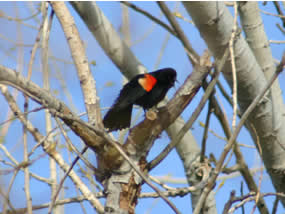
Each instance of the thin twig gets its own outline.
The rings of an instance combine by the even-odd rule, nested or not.
[[[158,184],[162,187],[167,190],[175,190],[176,188],[171,187],[167,185],[160,180],[156,178],[153,176],[149,176],[150,179],[154,182]]]
[[[2,39],[8,41],[8,42],[13,44],[14,46],[25,47],[33,47],[33,44],[27,44],[16,42],[15,41],[15,40],[8,37],[2,34],[0,34],[0,39]]]
[[[81,195],[81,196],[74,197],[72,198],[68,198],[62,199],[57,201],[55,205],[63,205],[72,203],[76,203],[85,201],[89,200],[87,198]],[[9,210],[8,209],[8,214],[26,214],[27,210],[26,208],[17,208],[19,209]],[[35,205],[32,207],[34,211],[37,210],[48,208],[50,205],[50,203],[42,203],[44,204],[36,205]],[[91,193],[95,195],[96,195],[97,198],[101,198],[104,197],[104,193],[103,192],[99,192],[97,193]]]
[[[237,95],[238,97],[237,90],[237,78],[235,61],[234,46],[235,39],[237,32],[237,17],[238,15],[237,2],[234,2],[234,25],[232,31],[231,37],[229,43],[230,54],[231,60],[232,69],[233,87],[233,115],[232,126],[232,130],[234,131],[236,126],[237,108]]]
[[[144,10],[132,3],[127,1],[121,1],[120,3],[124,4],[125,5],[142,14],[147,17],[154,22],[161,26],[165,29],[171,34],[176,37],[177,37],[177,35],[175,31],[170,27],[166,24],[152,15],[146,11]]]
[[[32,112],[37,112],[44,109],[44,107],[40,106],[42,107],[38,107],[29,111],[25,112],[24,111],[21,115],[23,116],[27,114],[34,113]],[[0,123],[0,126],[4,125],[4,124],[12,121],[20,117],[18,116],[20,115],[16,115]]]
[[[20,23],[24,21],[26,21],[30,19],[32,19],[40,14],[40,10],[37,11],[33,14],[29,16],[24,18],[20,18],[16,17],[17,18],[10,16],[6,15],[3,11],[1,11],[0,18],[4,18],[10,21],[20,22]]]
[[[281,9],[278,1],[273,1],[273,3],[279,15],[284,16],[280,18],[282,19],[281,20],[283,24],[283,27],[285,27],[285,18],[283,13]]]
[[[209,128],[209,132],[214,136],[219,139],[225,141],[227,144],[228,139],[225,137],[223,137],[216,133],[214,130],[210,129]],[[256,149],[256,147],[254,146],[249,145],[242,143],[237,142],[237,144],[238,146],[252,149]],[[205,128],[207,126],[203,123],[201,122],[199,123],[201,127]],[[213,109],[212,110],[213,112]]]
[[[241,181],[241,185],[240,190],[241,197],[245,196],[244,195],[243,186],[243,181]],[[241,207],[242,211],[242,214],[245,214],[245,210],[244,206]]]
[[[81,152],[78,151],[78,150],[73,144],[67,135],[66,131],[64,129],[60,120],[56,117],[55,118],[55,119],[60,129],[63,136],[64,136],[65,140],[70,148],[76,153],[76,155],[80,157],[80,158],[86,165],[88,167],[94,172],[96,172],[97,168],[92,165],[84,156],[82,156]]]
[[[53,207],[55,206],[57,197],[62,187],[65,180],[77,162],[80,158],[81,157],[77,156],[72,163],[70,167],[66,172],[64,176],[61,180],[58,186],[54,196],[53,197],[48,210],[48,214],[51,214]],[[82,155],[87,151],[88,147],[86,145],[81,152],[81,156]]]
[[[272,212],[270,213],[275,214],[277,213],[277,211],[279,201],[279,199],[276,195],[276,197],[273,204]]]
[[[183,20],[184,21],[189,23],[193,25],[194,26],[195,26],[194,22],[192,20],[188,19],[183,16],[182,15],[182,14],[178,12],[174,12],[173,15],[178,18]]]
[[[30,193],[30,174],[28,166],[24,168],[25,178],[25,190],[27,201],[27,212],[28,214],[32,214],[32,199]],[[32,67],[34,62],[36,51],[38,48],[41,34],[43,25],[43,23],[42,23],[38,31],[34,45],[32,50],[31,55],[28,66],[28,72],[27,79],[29,80],[31,79],[32,71]],[[24,125],[23,124],[24,134],[23,140],[24,148],[24,161],[27,162],[29,161],[28,147],[27,144],[27,133],[28,131],[26,126]],[[29,99],[27,95],[24,95],[24,114],[25,120],[28,120],[29,104]]]
[[[41,44],[42,44],[41,55],[42,70],[43,78],[43,87],[45,90],[50,91],[50,75],[48,62],[49,44],[50,33],[52,25],[54,14],[53,9],[51,12],[49,17],[48,14],[48,6],[49,6],[47,2],[42,2],[41,7],[41,8],[43,19],[42,39]],[[50,179],[52,181],[51,190],[51,199],[52,201],[56,192],[57,184],[57,176],[56,163],[54,159],[49,157]],[[53,131],[52,125],[51,116],[48,109],[45,109],[45,125],[46,133],[49,133],[52,129]],[[55,214],[59,214],[59,208],[55,207],[53,211]],[[47,142],[53,142],[49,134],[49,137],[47,138]]]
[[[269,40],[269,43],[278,44],[285,44],[285,41]]]
[[[202,146],[200,158],[200,162],[203,163],[205,158],[206,147],[206,143],[208,136],[209,125],[211,114],[213,109],[212,108],[211,97],[209,97],[208,110],[206,118],[206,122],[205,124],[203,136],[202,142]],[[213,96],[213,92],[212,94],[209,96]]]
[[[223,86],[220,82],[219,80],[217,83],[217,86],[220,91],[224,97],[232,107],[233,103],[232,99],[228,93],[226,91]]]
[[[284,36],[285,33],[285,29],[282,27],[281,26],[278,22],[276,25],[279,30],[283,33]]]
[[[157,3],[163,12],[170,23],[174,30],[177,34],[177,36],[180,40],[185,48],[188,52],[188,56],[193,66],[194,66],[197,64],[200,57],[192,47],[186,36],[176,20],[174,16],[163,1],[158,1]]]
[[[241,202],[230,209],[228,213],[234,213],[234,211],[238,208],[242,206],[246,203],[250,201],[256,200],[255,199],[256,197],[256,193],[252,193],[252,192],[242,197],[239,197],[235,198],[233,202],[236,202],[241,201]],[[265,193],[261,194],[261,197],[274,196],[281,197],[285,198],[285,194],[283,193],[274,193],[268,192],[270,193]]]
[[[227,214],[232,204],[234,199],[235,199],[235,191],[233,191],[235,190],[231,191],[229,200],[227,202],[224,207],[223,212],[223,214]]]
[[[10,202],[10,196],[9,198],[10,192],[14,183],[16,177],[19,171],[19,169],[16,169],[14,172],[14,173],[12,177],[8,186],[8,188],[6,194],[4,194],[4,197],[5,201],[3,207],[3,214],[6,214],[7,209],[7,205],[9,205],[11,209],[15,210],[13,209],[15,209]]]
[[[264,13],[264,14],[276,17],[283,18],[281,19],[285,18],[285,16],[272,13],[262,10],[259,11],[263,13]]]

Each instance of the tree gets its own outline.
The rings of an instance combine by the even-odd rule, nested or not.
[[[279,24],[273,27],[272,23],[281,22],[284,26],[283,5],[277,2],[262,5],[255,2],[228,3],[220,2],[184,2],[179,10],[179,3],[143,3],[135,4],[128,2],[117,3],[73,2],[69,4],[61,2],[17,4],[12,7],[2,7],[2,25],[14,28],[3,32],[1,44],[3,62],[0,66],[0,87],[3,97],[1,101],[3,111],[1,122],[2,179],[3,183],[1,190],[3,213],[31,213],[35,210],[42,210],[46,213],[80,212],[94,213],[93,208],[99,213],[132,213],[149,210],[144,207],[156,198],[163,199],[156,208],[156,212],[167,209],[167,213],[185,213],[190,207],[186,196],[183,200],[183,206],[179,206],[178,196],[190,195],[193,213],[227,213],[240,211],[265,213],[281,211],[284,206],[284,159],[285,155],[283,135],[285,131],[283,98],[277,77],[284,67],[285,59],[280,50],[269,38],[282,35],[285,29]],[[117,80],[120,72],[128,79],[146,71],[146,63],[155,63],[154,70],[159,67],[174,67],[178,73],[179,82],[167,100],[163,101],[157,111],[151,110],[144,114],[139,110],[134,111],[131,129],[108,134],[102,123],[103,106],[110,106],[121,87]],[[154,172],[173,173],[177,176],[180,163],[177,158],[181,159],[187,184],[182,187],[172,184],[168,177],[156,177]],[[261,158],[258,167],[259,174],[254,174],[256,169],[251,157]],[[263,15],[262,7],[266,8],[274,18]],[[19,193],[19,183],[24,183],[24,194]],[[28,14],[27,18],[19,18],[21,13]],[[13,151],[17,145],[22,149]],[[25,13],[22,6],[29,8]],[[226,140],[224,146],[219,142]],[[123,19],[117,19],[121,13]],[[195,128],[192,136],[191,127]],[[156,51],[159,55],[155,61]],[[230,182],[236,184],[229,187]],[[190,117],[190,107],[193,112]],[[239,141],[246,141],[245,145]]]

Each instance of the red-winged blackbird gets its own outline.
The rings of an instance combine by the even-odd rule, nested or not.
[[[165,96],[167,92],[174,84],[176,80],[176,71],[171,68],[164,68],[150,73],[144,74],[140,74],[136,76],[132,79],[124,86],[115,102],[111,108],[104,117],[103,122],[104,126],[110,131],[126,128],[130,126],[132,110],[133,104],[139,105],[145,110],[150,108],[159,103]]]

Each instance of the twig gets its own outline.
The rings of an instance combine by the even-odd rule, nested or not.
[[[63,127],[62,124],[56,116],[55,119],[60,129],[63,136],[64,136],[65,140],[70,148],[76,153],[76,155],[80,157],[80,158],[86,165],[87,166],[91,169],[92,169],[92,171],[96,173],[97,168],[95,167],[83,156],[82,155],[78,150],[72,143]]]
[[[234,25],[232,31],[231,37],[229,43],[230,54],[232,69],[233,87],[233,115],[232,126],[232,130],[234,131],[236,126],[237,108],[237,82],[236,67],[235,63],[234,46],[235,39],[237,32],[237,17],[238,15],[237,2],[234,2]]]
[[[235,191],[233,191],[235,190],[231,191],[229,200],[227,202],[224,207],[223,212],[223,214],[227,214],[232,204],[234,199],[235,199]]]
[[[49,140],[47,139],[51,139],[51,136],[50,135],[58,128],[56,127],[54,128],[47,133],[45,137],[44,135],[42,139],[41,137],[41,141],[40,139],[37,143],[32,149],[29,153],[28,156],[30,157],[35,151],[39,146],[43,146],[43,144],[47,141]],[[21,119],[19,116],[20,120],[21,120]],[[31,130],[30,131],[31,133]]]
[[[217,138],[226,142],[229,140],[225,137],[223,137],[216,133],[214,130],[210,129],[209,128],[209,132],[215,136]],[[237,144],[238,146],[252,149],[256,149],[256,147],[254,146],[249,145],[237,142]],[[205,123],[204,125],[201,121],[200,123],[200,127],[201,125],[204,129],[205,127]]]
[[[168,186],[164,183],[158,179],[153,176],[149,176],[150,179],[154,182],[158,184],[162,187],[167,190],[174,190],[177,188],[170,187]]]
[[[29,172],[31,177],[32,177],[42,182],[46,183],[50,185],[51,184],[50,180],[43,177],[37,175],[33,173]],[[0,170],[0,175],[4,175],[9,173],[13,171],[14,171],[14,169],[12,170]],[[15,166],[12,164],[3,160],[1,160],[2,163],[7,165],[9,166],[16,167],[20,164],[17,164],[17,166]],[[20,167],[21,170],[24,170],[23,167]]]
[[[30,190],[30,175],[28,166],[27,165],[24,169],[24,187],[26,198],[27,208],[27,212],[28,214],[32,214],[32,200]],[[23,125],[23,147],[24,159],[23,157],[24,162],[29,162],[28,149],[27,135],[28,133],[26,126]],[[28,110],[28,104],[25,102],[24,107],[24,112],[25,114]],[[25,96],[25,100],[26,102],[28,100],[27,96],[26,98]],[[24,117],[27,119],[27,115],[26,113]]]
[[[177,35],[175,31],[170,27],[166,24],[152,15],[146,11],[140,8],[134,4],[130,2],[126,1],[120,1],[120,3],[125,5],[140,13],[144,15],[154,22],[161,26],[165,29],[171,34],[176,37],[177,37]]]
[[[269,43],[280,44],[285,44],[285,41],[269,40]]]
[[[208,133],[209,125],[211,115],[213,108],[212,110],[211,96],[213,96],[213,93],[212,93],[209,98],[208,109],[207,115],[206,117],[206,121],[204,129],[203,137],[202,142],[202,147],[201,151],[200,160],[201,163],[204,162],[206,149],[206,142],[208,137]]]
[[[178,196],[183,197],[192,192],[194,192],[201,189],[203,186],[204,185],[199,185],[198,187],[197,185],[195,186],[188,187],[182,188],[173,188],[166,191],[161,191],[162,194],[167,197],[176,197]],[[139,198],[158,198],[161,196],[155,192],[153,193],[141,193],[139,196]]]
[[[43,88],[48,91],[50,91],[50,75],[48,62],[49,44],[50,32],[51,30],[54,13],[52,10],[49,17],[48,14],[48,2],[42,2],[41,7],[42,14],[43,18],[42,39],[41,42],[42,45],[41,54],[42,72],[43,76]],[[49,157],[50,179],[52,181],[52,185],[50,186],[51,190],[51,199],[52,201],[56,192],[57,184],[57,174],[56,163],[54,159]],[[45,127],[46,133],[52,132],[50,131],[53,130],[52,125],[51,116],[48,109],[45,109]],[[59,208],[55,207],[53,211],[54,211],[54,214],[59,214]],[[50,135],[47,139],[47,142],[52,142],[52,139]],[[56,147],[56,144],[52,145]]]
[[[224,97],[228,102],[230,105],[233,105],[233,103],[232,99],[228,94],[221,83],[220,82],[219,80],[217,83],[217,86]]]
[[[19,169],[16,169],[14,172],[13,176],[12,177],[8,186],[8,188],[6,194],[4,194],[4,197],[5,201],[3,207],[3,214],[6,214],[7,209],[7,205],[9,205],[11,208],[12,209],[14,210],[15,209],[10,202],[9,195],[16,177],[19,171]]]
[[[281,27],[281,26],[278,22],[276,25],[279,30],[283,33],[284,36],[285,33],[285,29]]]
[[[276,17],[283,18],[281,19],[285,18],[285,16],[272,13],[262,10],[259,11],[263,13],[264,13],[264,14]]]
[[[59,193],[62,187],[65,180],[77,162],[80,158],[81,157],[77,156],[72,163],[69,169],[67,170],[69,171],[66,171],[64,176],[61,180],[53,197],[48,210],[48,214],[51,214],[53,208],[56,203],[56,200]],[[87,151],[88,147],[86,145],[81,152],[81,156],[82,155]]]
[[[257,191],[255,192],[257,192],[256,196],[255,203],[254,205],[251,213],[253,214],[256,208],[256,205],[258,205],[258,203],[260,200],[260,194],[261,186],[262,182],[263,174],[261,171],[260,173],[258,185]],[[256,134],[256,136],[257,140],[256,140],[258,147],[259,152],[262,158],[262,152],[260,143],[259,138],[260,137]],[[254,126],[253,129],[255,130]],[[256,133],[256,131],[254,132]]]
[[[156,176],[160,181],[168,183],[179,184],[187,184],[187,180],[184,178],[173,178],[169,176]],[[229,175],[223,175],[218,177],[217,180],[218,181],[223,181],[223,180],[235,178],[241,176],[241,173],[239,172],[233,172]],[[252,175],[254,175],[259,171],[264,171],[264,168],[254,168],[249,170]]]
[[[37,112],[44,109],[44,107],[38,107],[36,108],[26,112],[21,113],[22,117],[23,116],[27,114],[34,113],[32,112]],[[16,115],[0,123],[0,126],[4,125],[4,124],[12,121],[20,117],[18,116],[20,115]]]
[[[234,144],[236,138],[243,125],[250,114],[254,109],[256,106],[264,96],[278,76],[283,70],[283,66],[285,65],[285,53],[284,53],[281,61],[276,70],[276,71],[265,86],[252,102],[244,113],[240,120],[238,125],[232,135],[228,143],[225,147],[223,151],[213,174],[209,181],[208,185],[204,190],[199,200],[193,213],[194,214],[199,214],[205,200],[212,189],[216,180],[216,179],[222,168],[223,164],[224,161],[228,153]]]
[[[178,18],[183,20],[184,21],[189,23],[193,25],[194,26],[195,26],[194,22],[192,20],[188,19],[181,15],[182,14],[178,12],[174,12],[173,15]]]
[[[192,47],[190,43],[185,35],[183,31],[180,27],[178,23],[173,15],[164,2],[160,1],[157,2],[163,12],[170,23],[174,30],[177,34],[177,36],[180,40],[185,48],[186,49],[188,50],[188,56],[193,66],[197,64],[200,57]]]
[[[272,212],[270,213],[275,214],[277,213],[277,211],[279,201],[279,199],[276,195],[276,197],[273,204]]]
[[[170,37],[170,35],[171,34],[167,33],[163,41],[161,49],[155,63],[154,68],[153,70],[157,70],[158,69],[161,62],[162,57],[165,52],[165,50],[169,41]]]
[[[243,186],[243,181],[241,181],[241,185],[240,190],[241,197],[245,196],[244,195]],[[245,210],[244,206],[241,207],[242,211],[242,214],[245,214]]]
[[[81,196],[74,197],[72,198],[68,198],[62,199],[57,201],[55,205],[63,205],[72,203],[76,203],[84,201],[87,201],[87,198],[81,195]],[[9,210],[8,209],[8,214],[26,214],[27,210],[27,208],[17,208],[19,209]],[[44,203],[39,205],[35,205],[31,208],[34,210],[38,210],[42,209],[47,208],[50,206],[50,203]],[[104,193],[100,192],[96,193],[91,193],[94,194],[97,198],[101,198],[104,197]]]
[[[25,180],[25,189],[27,204],[27,212],[28,214],[32,214],[32,199],[30,193],[30,174],[28,166],[24,168]],[[34,45],[31,53],[31,57],[28,66],[28,73],[27,77],[29,81],[31,79],[32,71],[32,67],[35,57],[36,51],[39,45],[40,37],[42,31],[43,23],[42,23],[38,31]],[[26,126],[23,125],[24,137],[23,136],[24,152],[24,161],[27,162],[29,161],[28,147],[27,144],[27,134],[28,130],[27,130]],[[27,114],[29,107],[29,100],[28,96],[24,95],[25,102],[24,103],[24,116],[27,121],[28,119],[28,114]]]
[[[87,167],[91,169],[92,173],[94,173],[94,174],[99,176],[101,175],[97,168],[92,165],[78,150],[73,144],[67,135],[67,134],[62,125],[62,121],[61,123],[58,117],[55,117],[55,119],[57,123],[59,128],[60,128],[61,132],[65,139],[68,145],[72,151],[74,151],[79,158],[84,162]],[[86,177],[89,179],[89,178],[87,175]]]
[[[32,44],[27,44],[15,42],[15,40],[5,36],[6,35],[0,34],[0,38],[9,42],[16,46],[25,47],[31,47],[34,45]]]
[[[256,196],[256,193],[252,192],[242,197],[238,197],[234,199],[234,203],[240,201],[241,201],[241,202],[230,209],[228,213],[234,213],[234,211],[238,208],[242,206],[246,203],[250,201],[251,201],[255,200]],[[284,193],[274,193],[268,192],[270,193],[265,193],[261,194],[261,198],[262,197],[272,196],[283,197],[284,199],[285,195]]]
[[[279,15],[282,15],[284,17],[281,17],[281,20],[283,24],[283,27],[285,27],[285,18],[283,13],[281,9],[278,1],[273,1],[273,3]]]
[[[17,18],[10,16],[6,15],[3,11],[1,11],[0,18],[4,18],[10,21],[20,22],[30,20],[28,19],[32,19],[40,14],[40,10],[37,11],[33,14],[29,16],[24,18],[20,18],[16,17]]]

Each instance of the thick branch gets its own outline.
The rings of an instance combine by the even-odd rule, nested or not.
[[[99,104],[99,99],[97,98],[95,81],[90,70],[88,61],[83,44],[73,18],[70,13],[64,2],[51,2],[52,7],[61,25],[67,39],[68,44],[70,48],[72,57],[75,65],[80,82],[80,84],[84,97],[85,105],[87,110],[89,121],[90,123],[94,124],[98,127],[102,127],[100,107]]]
[[[95,151],[100,153],[102,150],[105,143],[106,139],[104,141],[104,136],[106,137],[105,133],[95,128],[92,129],[85,126],[85,122],[83,121],[77,116],[72,112],[70,110],[64,103],[51,96],[49,92],[41,88],[37,85],[21,76],[20,74],[15,71],[0,65],[0,83],[10,85],[18,89],[35,101],[40,104],[49,109],[53,114],[57,114],[58,117],[62,119],[65,123],[67,125],[91,148]],[[97,131],[97,134],[94,133],[94,129]]]

